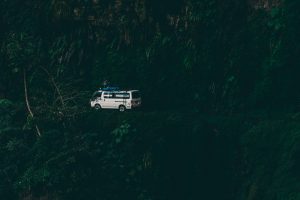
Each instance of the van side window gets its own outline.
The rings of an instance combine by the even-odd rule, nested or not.
[[[130,96],[129,93],[115,93],[115,94],[114,98],[119,99],[129,99]]]
[[[105,92],[103,96],[105,96],[103,97],[107,99],[108,98],[112,98],[112,93]]]
[[[133,92],[132,93],[132,98],[134,99],[142,97],[141,96],[139,92],[137,91]]]

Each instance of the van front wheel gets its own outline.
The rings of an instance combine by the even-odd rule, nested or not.
[[[123,105],[121,105],[120,107],[119,105],[119,110],[120,112],[124,112],[126,109],[127,108]]]
[[[97,104],[94,106],[95,110],[100,110],[101,108],[102,107],[98,104]]]

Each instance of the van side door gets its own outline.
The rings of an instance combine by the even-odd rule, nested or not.
[[[129,93],[125,92],[119,92],[114,94],[115,104],[116,108],[119,108],[120,105],[122,105],[126,106],[128,101],[126,100],[129,99],[130,95],[129,97]]]
[[[104,92],[103,94],[103,98],[101,106],[103,107],[101,108],[114,108],[114,104],[113,93],[111,92]]]

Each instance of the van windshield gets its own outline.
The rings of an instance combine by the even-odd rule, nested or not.
[[[96,98],[101,97],[102,93],[103,92],[95,92],[92,97],[92,98]]]
[[[133,99],[140,98],[140,92],[136,91],[134,92],[132,92],[132,97]]]

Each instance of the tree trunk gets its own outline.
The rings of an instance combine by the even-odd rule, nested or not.
[[[28,94],[27,86],[26,73],[25,68],[23,71],[24,88],[25,99],[28,112],[32,119],[34,118],[33,112],[32,112],[29,101]],[[37,133],[40,138],[41,134],[39,127],[38,127],[36,123],[35,126]]]

